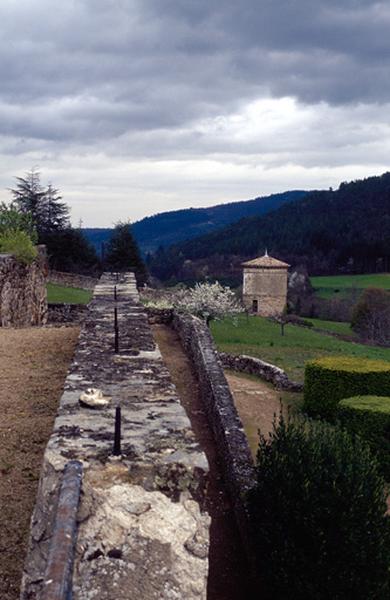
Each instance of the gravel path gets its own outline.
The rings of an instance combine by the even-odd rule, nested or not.
[[[210,466],[210,478],[207,493],[206,508],[212,519],[210,537],[209,570],[207,600],[250,600],[255,596],[250,589],[250,581],[244,551],[240,540],[228,494],[225,488],[217,456],[217,450],[213,435],[210,429],[199,392],[198,383],[191,369],[191,365],[183,350],[177,333],[167,326],[161,325],[153,325],[152,330],[172,379],[176,386],[182,404],[186,411],[197,439],[206,455]]]
[[[281,407],[281,402],[280,393],[271,385],[257,378],[251,378],[246,375],[237,373],[230,371],[225,371],[225,375],[234,398],[235,404],[244,427],[253,456],[256,456],[259,437],[258,433],[259,429],[266,438],[272,430],[272,426],[275,415],[279,415]]]
[[[62,328],[0,329],[0,596],[1,600],[17,600],[28,535],[31,513],[34,505],[44,448],[51,433],[53,422],[67,371],[79,333],[79,328]]]

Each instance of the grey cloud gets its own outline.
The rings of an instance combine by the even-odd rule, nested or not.
[[[354,0],[261,0],[244,0],[240,3],[230,0],[87,0],[55,4],[50,0],[11,2],[3,0],[0,9],[0,51],[2,58],[0,66],[0,133],[28,139],[78,143],[82,145],[117,139],[129,132],[178,130],[189,127],[201,119],[234,112],[242,105],[260,96],[294,96],[304,103],[326,102],[335,105],[378,102],[386,103],[390,98],[390,38],[388,34],[390,11],[386,3]]]

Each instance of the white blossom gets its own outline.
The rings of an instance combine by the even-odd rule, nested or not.
[[[228,286],[223,286],[218,282],[213,283],[197,283],[194,288],[183,290],[179,290],[175,295],[173,299],[174,308],[181,311],[190,313],[202,318],[208,322],[213,319],[221,319],[227,316],[235,316],[244,311],[243,308],[237,299],[233,291]]]

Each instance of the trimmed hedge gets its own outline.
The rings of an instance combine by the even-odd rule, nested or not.
[[[349,432],[359,435],[369,443],[371,449],[376,455],[386,480],[390,482],[390,397],[370,396],[354,396],[340,401],[338,408],[338,416],[341,423]]]
[[[390,396],[390,363],[385,361],[340,356],[338,357],[324,357],[307,363],[305,369],[304,400],[304,409],[309,415],[330,418],[335,418],[339,401],[353,396],[364,395]]]

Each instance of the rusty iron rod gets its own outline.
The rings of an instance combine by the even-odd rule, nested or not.
[[[114,341],[115,347],[114,345],[115,353],[119,353],[119,337],[118,318],[117,307],[115,307],[114,310],[114,336],[115,336]]]
[[[115,413],[115,423],[114,438],[114,442],[113,455],[116,456],[120,456],[121,454],[121,407],[117,405]]]
[[[45,576],[42,600],[69,600],[72,595],[72,581],[76,536],[76,518],[79,502],[83,471],[82,463],[78,461],[69,461],[66,465],[64,470],[51,542]]]

